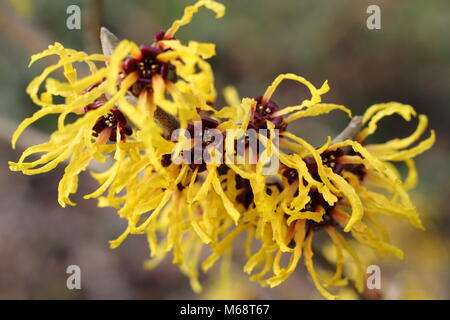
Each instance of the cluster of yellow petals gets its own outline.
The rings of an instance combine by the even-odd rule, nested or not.
[[[155,120],[155,112],[160,109],[178,120],[181,128],[187,128],[188,123],[200,119],[200,112],[207,112],[220,122],[219,129],[245,132],[257,103],[253,98],[240,99],[233,87],[225,87],[224,94],[228,105],[217,111],[208,104],[216,99],[213,70],[206,60],[215,54],[214,44],[191,41],[187,45],[172,38],[178,29],[190,22],[195,12],[203,6],[215,12],[218,19],[223,15],[226,7],[212,0],[202,0],[186,8],[184,16],[170,27],[160,44],[167,50],[158,55],[158,60],[171,63],[175,68],[179,80],[172,82],[154,75],[151,90],[144,91],[133,101],[129,99],[128,91],[138,78],[135,74],[122,75],[120,66],[125,58],[139,55],[139,47],[131,41],[122,40],[110,57],[97,54],[91,55],[65,48],[57,42],[43,52],[32,57],[30,64],[49,55],[57,55],[60,61],[46,69],[30,83],[26,92],[41,109],[21,123],[12,139],[13,146],[27,126],[49,114],[58,114],[57,128],[48,141],[25,150],[18,162],[10,162],[10,169],[32,175],[48,171],[66,161],[64,174],[59,183],[58,200],[61,206],[74,205],[69,196],[77,191],[79,174],[87,169],[92,161],[106,163],[106,171],[90,173],[100,186],[84,198],[98,198],[99,207],[116,207],[119,216],[127,221],[127,229],[115,240],[111,241],[111,247],[116,248],[131,234],[146,234],[150,249],[150,259],[144,266],[154,268],[170,252],[174,261],[188,277],[194,291],[199,292],[202,288],[198,279],[200,269],[206,272],[220,259],[228,265],[234,247],[244,243],[247,261],[242,269],[262,285],[273,287],[279,285],[295,272],[302,257],[316,287],[325,298],[337,298],[326,288],[347,285],[349,280],[343,273],[345,263],[352,263],[356,272],[351,276],[358,291],[363,291],[363,264],[344,233],[350,233],[355,240],[375,249],[381,254],[391,253],[401,258],[403,254],[401,250],[389,243],[376,216],[390,215],[408,219],[414,226],[422,228],[421,220],[407,193],[418,181],[413,158],[431,147],[435,139],[434,132],[426,139],[413,146],[427,128],[427,117],[419,114],[417,130],[408,137],[379,144],[367,144],[366,139],[376,131],[381,118],[396,114],[409,121],[418,115],[411,106],[393,102],[378,104],[367,109],[362,119],[363,128],[355,139],[333,142],[329,136],[321,147],[317,147],[287,131],[280,132],[280,149],[274,143],[275,125],[267,120],[269,137],[258,135],[265,148],[255,164],[226,163],[227,171],[220,170],[225,166],[211,162],[203,172],[186,164],[161,165],[161,158],[175,150],[179,153],[184,150],[186,141],[173,142],[163,137],[164,128]],[[280,83],[285,80],[295,81],[309,89],[311,97],[296,105],[285,107],[276,112],[276,116],[283,116],[286,123],[339,110],[351,116],[351,111],[344,106],[322,102],[322,96],[330,89],[326,81],[320,88],[296,74],[282,74],[268,87],[262,98],[263,103],[269,101]],[[324,229],[335,249],[335,273],[328,277],[317,271],[313,263],[313,237],[318,231],[310,226],[323,223],[326,215],[330,215],[335,224],[324,225]],[[122,140],[118,129],[115,143],[108,142],[108,131],[93,137],[92,130],[97,120],[114,108],[120,110],[133,126],[133,134]],[[335,172],[323,160],[324,155],[339,149],[352,150],[341,158],[347,164],[362,164],[366,171],[363,179],[350,171]],[[279,160],[280,166],[295,171],[298,178],[292,183],[279,171],[269,175],[263,173],[264,168],[273,157]],[[247,180],[253,198],[251,206],[245,206],[238,199],[242,192],[237,185],[237,178]],[[317,192],[331,209],[328,213],[321,205],[310,209],[311,192]],[[79,111],[102,96],[107,96],[107,102],[98,108],[84,113]],[[86,64],[91,74],[79,79],[75,66],[78,62]],[[394,162],[404,162],[410,171],[403,180]],[[230,150],[237,136],[227,136],[225,154],[232,157]],[[305,157],[312,158],[317,168],[317,176],[310,173]],[[61,69],[66,81],[59,81],[48,76]],[[57,96],[65,98],[63,103],[53,103]],[[69,114],[76,115],[70,124],[66,119]],[[203,250],[210,252],[204,259]],[[91,91],[85,90],[97,84]]]
[[[327,298],[332,299],[337,297],[328,292],[324,287],[346,285],[349,279],[342,277],[344,251],[352,259],[355,266],[354,282],[358,291],[362,292],[364,278],[363,265],[348,241],[334,226],[326,226],[325,229],[336,250],[336,273],[329,280],[318,274],[313,265],[312,230],[305,233],[305,221],[311,220],[319,223],[323,221],[324,209],[320,208],[310,212],[304,208],[310,200],[309,194],[312,189],[318,190],[329,205],[333,207],[332,218],[346,232],[350,232],[355,240],[377,250],[380,255],[391,253],[402,259],[404,252],[389,243],[381,224],[377,220],[376,215],[390,215],[408,219],[415,227],[423,228],[420,218],[407,193],[417,183],[417,175],[413,158],[431,147],[435,140],[435,133],[431,131],[430,137],[411,147],[425,131],[427,124],[427,116],[418,115],[419,122],[414,134],[402,139],[394,139],[382,144],[366,144],[365,139],[376,131],[378,121],[386,116],[397,114],[409,121],[417,115],[411,106],[393,102],[371,106],[363,116],[362,123],[365,127],[355,139],[332,143],[329,137],[322,147],[314,147],[304,140],[287,131],[281,133],[281,146],[292,151],[288,153],[278,150],[279,161],[284,165],[297,171],[298,181],[292,185],[283,180],[284,188],[280,193],[276,188],[271,188],[270,196],[265,192],[256,193],[267,187],[267,180],[273,178],[259,174],[257,166],[248,170],[230,165],[233,170],[242,177],[250,180],[254,195],[255,209],[242,212],[241,222],[251,225],[233,232],[248,232],[247,245],[248,261],[244,268],[244,272],[251,273],[260,265],[260,272],[251,276],[252,280],[259,281],[261,285],[277,286],[289,277],[296,268],[303,252],[306,267],[319,291]],[[311,98],[296,106],[284,108],[276,114],[288,114],[287,119],[319,115],[335,110],[342,110],[351,115],[348,109],[339,105],[321,103],[320,96],[328,90],[327,82],[319,89],[301,77],[291,74],[279,75],[267,90],[265,96],[269,99],[277,85],[284,79],[295,80],[308,87],[311,93]],[[345,155],[343,158],[346,164],[363,164],[367,171],[362,181],[352,172],[336,173],[322,161],[321,155],[340,148],[351,148],[356,155]],[[217,115],[231,117],[235,109],[234,123],[246,113],[248,102],[244,98],[240,107],[236,104],[236,93],[229,88],[225,91],[232,106],[224,108]],[[307,156],[312,157],[317,163],[319,179],[313,179],[304,160]],[[399,172],[392,162],[405,162],[409,171],[406,178],[403,182]],[[255,253],[251,253],[252,239],[259,239],[260,249]],[[215,260],[222,252],[214,248],[226,248],[220,243],[213,248]],[[283,253],[290,256],[285,267],[280,266]]]

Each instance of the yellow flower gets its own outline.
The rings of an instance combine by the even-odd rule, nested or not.
[[[66,49],[58,42],[42,53],[33,56],[30,64],[48,55],[59,55],[59,63],[45,69],[42,74],[33,80],[28,87],[27,91],[34,103],[42,107],[33,116],[24,120],[17,129],[12,138],[13,149],[20,135],[29,125],[48,114],[59,114],[58,121],[58,129],[51,136],[49,141],[26,149],[17,163],[10,162],[10,169],[14,171],[21,171],[25,174],[37,174],[51,170],[64,161],[70,161],[60,182],[58,193],[58,201],[63,207],[67,204],[74,205],[69,199],[70,194],[76,192],[78,174],[86,169],[90,161],[94,159],[104,162],[108,154],[114,151],[114,159],[119,162],[125,152],[125,145],[130,144],[125,139],[127,135],[131,135],[131,130],[121,112],[115,108],[115,103],[121,95],[124,95],[133,82],[133,76],[126,77],[122,82],[117,93],[109,98],[105,96],[106,88],[102,80],[107,74],[107,68],[96,69],[95,61],[106,61],[107,57],[100,55],[89,55],[74,50]],[[48,75],[62,67],[67,82],[60,82],[51,78],[46,81],[46,91],[38,95],[41,85]],[[91,75],[78,80],[76,69],[72,65],[76,62],[84,62],[90,67]],[[65,120],[69,113],[81,115],[73,122],[68,125]],[[53,97],[58,95],[64,97],[66,102],[58,104],[53,103]],[[26,158],[43,152],[39,159],[28,162]],[[100,193],[105,186],[101,186],[94,194]],[[107,144],[108,140],[115,141],[114,145]]]
[[[406,149],[420,137],[427,125],[427,117],[420,114],[418,127],[412,135],[403,139],[395,139],[382,144],[372,145],[365,144],[365,139],[376,130],[378,121],[385,116],[397,113],[408,121],[416,114],[411,106],[391,102],[370,107],[362,117],[354,117],[349,128],[333,140],[329,139],[322,147],[315,148],[304,140],[288,132],[286,125],[293,119],[317,115],[339,109],[351,114],[344,106],[321,103],[320,95],[328,90],[327,83],[318,89],[301,77],[289,74],[279,76],[269,88],[264,96],[253,99],[244,98],[240,106],[236,105],[236,92],[229,88],[226,92],[231,106],[224,108],[215,115],[233,119],[227,126],[245,126],[249,124],[259,128],[280,129],[280,145],[289,151],[278,151],[281,167],[275,176],[263,176],[256,166],[227,164],[244,182],[236,182],[234,203],[238,206],[240,202],[246,208],[241,213],[240,224],[219,243],[212,243],[213,254],[202,264],[206,271],[230,246],[239,233],[247,232],[247,250],[248,260],[243,270],[251,275],[258,266],[260,271],[250,277],[262,285],[277,286],[287,279],[295,270],[303,253],[306,267],[319,291],[327,298],[335,299],[324,287],[347,285],[348,279],[343,276],[344,254],[352,258],[356,269],[355,286],[360,293],[363,289],[363,264],[339,229],[351,233],[354,239],[377,250],[381,254],[391,253],[402,259],[403,252],[388,242],[387,237],[376,216],[381,214],[407,218],[415,227],[423,228],[419,216],[406,191],[414,186],[417,180],[417,173],[414,166],[413,158],[433,145],[435,137],[433,130],[430,137],[412,148]],[[323,229],[329,236],[336,250],[336,273],[330,278],[325,278],[316,271],[313,264],[313,251],[312,244],[313,234]],[[282,79],[291,79],[307,85],[311,92],[311,99],[303,101],[299,106],[281,108],[269,98]],[[394,165],[390,161],[405,161],[410,171],[404,182]],[[256,253],[251,252],[253,238],[260,240],[261,246]],[[287,266],[281,267],[283,253],[290,256]],[[244,120],[236,124],[243,114]],[[379,187],[386,191],[380,194]]]
[[[366,139],[377,131],[379,120],[395,113],[410,121],[417,114],[411,106],[393,102],[374,105],[361,116],[353,117],[348,127],[334,139],[329,138],[318,148],[289,132],[288,126],[292,121],[340,110],[352,117],[350,110],[344,106],[322,102],[322,96],[330,89],[326,81],[318,88],[303,77],[291,73],[279,75],[261,96],[241,99],[231,86],[223,90],[228,106],[218,110],[211,107],[216,98],[213,70],[206,60],[215,54],[214,44],[191,41],[185,44],[174,38],[179,28],[189,23],[201,6],[216,12],[217,19],[223,16],[226,7],[212,0],[201,0],[186,8],[183,16],[166,31],[155,32],[153,44],[140,46],[129,40],[120,41],[106,30],[102,29],[104,55],[92,55],[66,48],[57,43],[31,58],[31,63],[49,55],[58,55],[58,63],[47,68],[27,87],[27,93],[41,109],[20,124],[12,139],[13,146],[28,125],[48,114],[59,114],[57,130],[52,134],[49,141],[25,150],[18,162],[9,162],[11,170],[31,175],[49,171],[62,162],[68,162],[58,188],[58,201],[63,206],[75,204],[68,197],[77,191],[79,174],[94,160],[109,163],[109,169],[91,174],[100,186],[84,198],[98,198],[98,207],[115,207],[120,217],[127,220],[127,227],[118,238],[110,242],[112,249],[118,246],[131,234],[146,234],[150,249],[150,259],[145,266],[152,269],[173,251],[173,260],[188,277],[194,291],[200,292],[199,270],[207,271],[221,258],[223,263],[222,275],[225,280],[234,245],[245,235],[246,262],[243,268],[252,280],[271,287],[279,285],[295,272],[302,257],[316,287],[323,296],[330,299],[337,298],[326,288],[347,285],[350,277],[343,274],[344,264],[353,263],[355,272],[351,277],[358,292],[363,290],[363,263],[344,234],[349,232],[355,240],[374,249],[382,255],[391,253],[402,259],[403,251],[390,244],[377,215],[389,215],[407,219],[416,227],[423,228],[420,218],[407,193],[419,180],[413,158],[431,147],[436,139],[434,134],[412,147],[427,128],[427,117],[420,114],[417,130],[408,137],[379,144],[368,144]],[[326,234],[335,250],[335,272],[330,276],[317,272],[313,262],[313,236]],[[271,97],[283,80],[293,80],[306,87],[312,96],[297,104],[281,108]],[[88,66],[91,75],[80,78],[74,64],[81,62]],[[410,171],[403,180],[394,162],[404,162]],[[62,67],[66,82],[48,77]],[[202,250],[210,248],[210,255],[202,261]],[[53,103],[57,95],[65,99],[64,103]],[[69,114],[76,118],[71,123],[65,121]],[[26,161],[37,154],[42,154],[37,160]],[[96,63],[105,64],[100,69]]]
[[[43,52],[32,56],[30,66],[37,60],[50,55],[59,55],[58,63],[47,68],[28,85],[27,91],[33,102],[41,107],[33,116],[23,121],[14,134],[12,140],[13,149],[18,138],[28,125],[49,114],[59,114],[57,131],[52,134],[50,141],[26,149],[17,163],[10,162],[10,170],[21,171],[25,174],[37,174],[51,170],[64,161],[70,161],[59,184],[58,202],[63,206],[67,204],[73,205],[69,198],[70,194],[76,192],[78,175],[81,171],[85,171],[92,159],[103,162],[112,155],[115,163],[103,174],[99,176],[102,184],[99,189],[86,196],[86,198],[97,197],[105,191],[116,178],[122,183],[128,178],[120,176],[130,172],[123,164],[132,161],[146,162],[141,151],[150,151],[150,155],[146,156],[157,169],[162,169],[151,149],[154,144],[165,144],[160,137],[161,127],[167,131],[167,122],[176,123],[169,114],[178,115],[179,122],[185,126],[188,119],[196,115],[196,108],[209,110],[207,103],[215,100],[215,92],[211,67],[203,60],[214,55],[214,45],[195,42],[191,42],[186,47],[173,37],[178,28],[191,20],[193,12],[201,6],[205,6],[215,11],[219,18],[223,13],[224,8],[213,1],[201,1],[189,8],[182,20],[177,20],[167,33],[159,32],[155,33],[155,42],[150,46],[139,46],[127,40],[122,41],[114,50],[111,57],[99,54],[89,55],[83,52],[64,48],[61,44],[56,43]],[[91,74],[80,79],[73,64],[79,62],[87,63]],[[54,72],[63,67],[66,83],[48,77]],[[27,162],[27,158],[38,153],[45,153],[38,160]],[[66,117],[70,114],[79,115],[74,122],[67,124]],[[56,96],[66,98],[64,103],[53,103]],[[108,65],[98,69],[95,62],[104,62]],[[130,101],[135,101],[134,96],[139,98],[137,106],[131,106]],[[139,130],[132,135],[131,123]],[[155,113],[160,115],[158,125],[154,120]],[[45,80],[45,91],[39,93]],[[166,99],[169,94],[174,100]]]

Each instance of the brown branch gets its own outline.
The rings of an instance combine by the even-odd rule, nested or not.
[[[86,20],[85,26],[87,31],[83,33],[86,41],[86,45],[87,51],[94,52],[99,52],[100,48],[98,41],[98,31],[102,25],[103,9],[103,0],[88,0],[88,14]]]
[[[349,139],[350,140],[355,140],[358,134],[361,130],[363,126],[362,119],[364,118],[361,116],[354,116],[351,120],[350,122],[344,130],[337,136],[332,140],[331,144],[333,144],[341,142]]]

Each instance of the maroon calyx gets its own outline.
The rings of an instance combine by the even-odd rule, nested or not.
[[[337,149],[332,151],[326,152],[325,152],[321,155],[323,164],[328,167],[332,168],[334,173],[340,174],[344,168],[344,164],[340,163],[339,158],[345,155],[344,151],[340,148]]]
[[[111,109],[107,114],[103,116],[98,118],[93,128],[92,127],[93,132],[92,135],[97,138],[101,132],[106,129],[110,127],[111,131],[109,138],[109,141],[116,142],[117,140],[117,130],[119,130],[121,141],[125,140],[126,136],[130,136],[132,134],[132,130],[127,124],[127,119],[120,110],[116,109]],[[85,110],[89,111],[90,110],[96,109],[104,104],[104,102],[86,106]]]
[[[206,162],[210,160],[208,152],[204,152],[207,147],[213,143],[220,144],[225,142],[225,132],[221,132],[221,137],[222,141],[216,141],[217,137],[213,134],[212,129],[217,129],[220,123],[216,120],[208,117],[201,117],[201,124],[198,128],[192,123],[188,123],[186,131],[181,134],[190,139],[192,148],[187,152],[181,152],[181,155],[188,165],[189,164],[191,169],[195,169],[198,168],[198,172],[202,172],[207,169]],[[171,158],[171,154],[164,154],[161,160],[162,166],[166,167],[172,164]],[[178,142],[179,136],[172,136],[172,142]],[[217,150],[221,151],[221,147]]]
[[[297,170],[285,166],[282,170],[281,172],[284,177],[287,178],[289,184],[293,184],[294,182],[298,180],[298,174]]]
[[[356,155],[355,152],[346,153],[342,148],[337,148],[339,149],[324,152],[321,156],[322,161],[323,165],[328,167],[332,169],[334,173],[339,174],[339,175],[344,171],[350,172],[357,175],[362,181],[367,171],[364,164],[360,164],[346,163],[342,160],[345,155]],[[316,161],[311,155],[302,159],[305,163],[307,167],[309,172],[314,179],[320,180],[320,177],[318,173],[318,167]],[[291,184],[298,179],[298,175],[297,171],[289,167],[285,167],[282,172],[283,176],[288,179],[288,183]]]
[[[236,188],[239,193],[236,198],[236,201],[240,203],[247,209],[248,209],[253,202],[254,198],[254,195],[251,186],[250,181],[238,175],[235,176]]]
[[[332,211],[334,208],[334,206],[330,206],[323,197],[323,196],[316,188],[312,188],[309,193],[309,196],[311,199],[301,211],[306,211],[319,212],[320,207],[325,211],[322,217],[322,222],[317,222],[313,220],[308,219],[306,222],[306,233],[309,233],[310,230],[316,230],[321,229],[327,226],[335,225],[336,223],[332,216]]]
[[[156,31],[154,34],[154,38],[155,42],[157,42],[163,40],[165,35],[165,30],[161,30],[163,29]]]
[[[201,117],[201,123],[202,127],[200,132],[196,132],[192,123],[188,124],[188,131],[193,139],[194,145],[191,151],[192,161],[190,165],[191,168],[194,169],[198,167],[198,172],[206,171],[206,161],[209,161],[209,153],[203,151],[211,144],[215,142],[215,136],[211,134],[209,130],[216,129],[220,123],[216,120],[208,117]],[[223,132],[221,137],[222,141],[222,144],[225,139]],[[201,150],[201,153],[196,154],[195,150]],[[196,157],[201,156],[201,159]]]
[[[366,173],[366,167],[362,164],[358,164],[346,163],[342,160],[345,155],[358,155],[352,151],[349,152],[338,147],[336,150],[328,151],[324,152],[321,156],[321,160],[324,166],[326,166],[332,169],[334,173],[341,175],[345,171],[355,174],[362,182]],[[316,211],[320,206],[326,211],[323,215],[323,221],[317,222],[310,220],[306,221],[307,232],[335,224],[332,215],[332,211],[336,205],[330,206],[317,189],[314,186],[309,193],[311,199],[301,211]],[[288,184],[292,184],[296,182],[306,184],[305,180],[299,181],[298,173],[296,170],[286,166],[282,166],[281,173],[287,180]],[[314,179],[320,180],[320,178],[316,161],[312,156],[302,158],[309,172]],[[298,190],[294,195],[294,196],[298,195]]]
[[[171,154],[164,154],[161,159],[161,164],[163,167],[167,167],[171,165],[172,163]]]
[[[254,126],[259,129],[263,129],[267,128],[267,121],[272,122],[275,126],[275,128],[281,130],[279,131],[283,131],[286,129],[287,125],[282,116],[274,116],[275,113],[281,109],[273,100],[266,101],[268,102],[263,103],[262,96],[258,96],[253,98],[257,102],[255,110],[252,113],[252,117],[250,123]]]
[[[134,85],[130,89],[131,93],[138,96],[143,89],[151,89],[152,78],[154,74],[158,74],[165,80],[175,82],[177,78],[175,71],[175,68],[172,64],[158,60],[157,56],[164,51],[156,46],[140,45],[141,56],[137,58],[126,58],[122,63],[122,68],[124,75],[127,75],[134,72],[138,73],[138,79]]]
[[[93,89],[97,87],[102,83],[104,82],[106,78],[103,78],[103,79],[91,85],[82,92],[82,94],[92,91]]]
[[[316,187],[312,187],[309,192],[310,200],[300,212],[306,211],[310,211],[314,212],[318,211],[320,207],[326,211],[323,215],[323,221],[317,222],[308,219],[306,223],[307,228],[307,232],[312,229],[319,229],[329,225],[333,225],[335,223],[332,218],[331,212],[334,207],[329,205],[323,197],[323,195],[318,191]],[[297,170],[285,166],[282,170],[282,175],[287,179],[289,184],[295,183],[299,179]],[[313,169],[313,170],[317,171],[317,165],[313,166],[311,162],[315,160],[314,159],[305,161],[309,170]],[[294,195],[294,196],[298,196],[298,189]],[[301,184],[302,183],[306,185],[306,182],[302,180]],[[312,172],[309,173],[313,174]]]

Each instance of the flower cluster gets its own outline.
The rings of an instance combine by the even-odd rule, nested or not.
[[[226,265],[234,247],[245,247],[247,258],[244,269],[251,279],[271,288],[280,284],[296,270],[302,255],[307,269],[320,293],[327,298],[336,298],[325,288],[346,285],[349,279],[343,273],[344,264],[352,263],[356,272],[350,276],[358,291],[363,291],[363,263],[353,248],[348,233],[355,240],[384,254],[391,253],[401,258],[403,251],[389,243],[378,217],[383,214],[408,219],[415,227],[422,228],[421,220],[407,193],[418,182],[413,158],[434,145],[434,131],[426,140],[416,143],[427,127],[427,117],[419,114],[417,130],[408,137],[379,144],[368,144],[365,140],[377,130],[379,121],[386,116],[397,114],[409,121],[418,116],[411,106],[393,102],[379,104],[369,107],[364,115],[353,117],[349,127],[333,139],[327,136],[323,145],[314,146],[289,131],[288,126],[292,121],[340,110],[351,116],[351,112],[344,106],[322,102],[322,96],[330,89],[327,82],[318,87],[296,74],[283,74],[277,77],[261,96],[241,99],[231,86],[224,90],[227,106],[215,108],[216,93],[212,68],[206,60],[215,54],[214,44],[191,41],[186,44],[175,38],[178,29],[189,23],[199,8],[205,7],[215,12],[217,18],[224,16],[225,6],[213,0],[200,0],[186,8],[183,16],[166,31],[155,32],[152,43],[140,46],[128,40],[121,41],[108,52],[92,55],[65,48],[57,42],[40,54],[32,56],[30,64],[49,55],[57,55],[60,61],[46,69],[30,83],[26,92],[41,109],[21,123],[12,139],[13,146],[27,126],[49,114],[58,114],[57,128],[48,141],[25,150],[18,162],[10,162],[10,169],[31,175],[49,171],[62,162],[67,164],[58,188],[58,201],[61,206],[74,205],[69,196],[77,191],[79,174],[87,169],[92,161],[105,162],[106,171],[91,173],[100,186],[84,198],[97,198],[99,207],[115,207],[120,217],[127,220],[127,228],[110,246],[116,248],[131,234],[146,234],[152,258],[145,265],[152,269],[172,251],[173,260],[188,277],[194,291],[200,291],[199,270],[207,271],[221,258]],[[326,233],[335,249],[335,273],[329,277],[318,273],[313,264],[313,235]],[[271,99],[279,84],[285,80],[295,81],[309,89],[311,96],[297,105],[281,107]],[[91,75],[78,78],[75,63],[86,63]],[[410,171],[403,181],[395,164],[403,161]],[[60,81],[48,76],[61,68],[66,80]],[[203,260],[203,250],[209,250],[209,256]],[[276,160],[277,167],[267,170]],[[219,142],[226,148],[217,148]],[[196,123],[202,126],[196,131]]]

